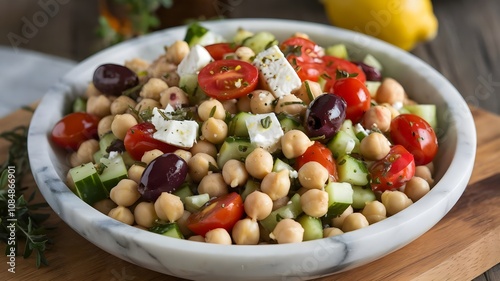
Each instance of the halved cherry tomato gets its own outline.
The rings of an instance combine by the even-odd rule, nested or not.
[[[326,82],[323,90],[327,92],[331,92],[336,80],[337,70],[344,71],[350,74],[358,74],[354,77],[364,84],[366,81],[366,75],[359,67],[347,60],[331,56],[326,55],[322,57],[322,59],[324,64],[325,70],[326,75],[321,76],[326,79]]]
[[[254,90],[258,81],[258,69],[250,63],[238,60],[218,60],[210,63],[200,70],[198,77],[198,82],[203,91],[210,97],[220,100],[227,100],[242,97]]]
[[[332,153],[325,145],[321,143],[316,141],[313,145],[308,148],[302,155],[296,158],[295,167],[297,171],[306,163],[311,161],[315,161],[319,163],[327,169],[329,173],[331,181],[338,181],[338,176],[337,172],[336,163],[333,157]]]
[[[378,191],[382,192],[386,190],[394,190],[399,188],[413,177],[415,173],[415,163],[413,155],[400,145],[396,145],[391,148],[389,153],[382,159],[374,163],[369,169],[371,177],[371,187],[373,191]]]
[[[349,78],[344,78],[337,80],[333,86],[332,91],[333,94],[340,96],[345,100],[347,105],[346,112],[346,118],[352,120],[353,124],[358,123],[366,111],[370,108],[371,98],[369,91],[364,84],[359,80],[350,76]]]
[[[191,214],[187,221],[187,227],[196,234],[204,236],[209,231],[218,228],[224,228],[230,233],[235,223],[242,218],[244,211],[243,201],[240,195],[235,192],[233,192],[226,195],[216,198],[211,201],[198,212]]]
[[[281,43],[280,48],[285,54],[287,59],[294,68],[302,81],[307,80],[318,81],[319,77],[324,71],[324,66],[319,54],[320,47],[312,41],[301,37],[291,37]]]
[[[160,150],[164,153],[173,152],[178,148],[171,145],[153,138],[153,135],[156,130],[153,124],[146,122],[143,123],[140,123],[132,127],[128,130],[126,135],[124,139],[124,145],[127,152],[131,155],[133,159],[140,161],[144,153],[151,150],[156,149]]]
[[[390,135],[392,140],[395,144],[399,144],[405,147],[414,157],[416,165],[424,165],[430,163],[434,158],[438,150],[438,144],[436,135],[433,129],[425,120],[418,116],[413,114],[403,114],[399,115],[391,121],[390,130]]]
[[[220,60],[224,58],[224,55],[231,53],[234,53],[238,47],[236,44],[228,43],[216,43],[210,45],[204,46],[214,60]]]
[[[100,119],[93,115],[82,112],[75,112],[65,116],[59,121],[56,124],[52,129],[51,136],[52,141],[61,147],[66,149],[76,151],[79,147],[81,143],[89,139],[96,138],[97,136],[97,129]]]

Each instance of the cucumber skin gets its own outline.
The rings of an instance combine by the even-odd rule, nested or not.
[[[267,230],[270,234],[274,229],[278,222],[278,216],[281,216],[283,218],[289,218],[296,219],[302,212],[300,201],[300,196],[297,192],[290,200],[292,202],[274,211],[272,211],[270,215],[264,219],[260,221],[261,226]],[[283,214],[289,214],[292,216],[283,217]]]
[[[181,232],[177,223],[173,222],[174,223],[160,224],[156,225],[149,228],[149,231],[166,236],[174,238],[183,239],[184,239],[184,237]]]
[[[85,202],[90,205],[109,197],[92,162],[83,165],[72,168],[69,172],[74,182],[76,190],[76,194]]]
[[[328,201],[329,206],[327,214],[327,217],[331,218],[336,217],[342,214],[353,202],[353,191],[352,187],[349,183],[335,182],[330,182],[325,188],[325,190],[328,194],[329,198],[329,203]]]

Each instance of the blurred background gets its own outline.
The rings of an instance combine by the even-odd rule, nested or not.
[[[126,37],[134,34],[138,29],[140,33],[155,29],[151,25],[160,24],[155,28],[163,28],[182,24],[188,21],[221,18],[284,18],[331,24],[323,2],[316,0],[142,0],[20,0],[16,1],[0,0],[0,45],[5,49],[21,50],[26,49],[63,58],[77,62],[91,55],[118,39],[113,32],[113,27],[121,26],[119,31]],[[469,104],[476,105],[493,112],[500,113],[500,68],[498,63],[500,46],[500,1],[494,0],[432,0],[435,14],[439,22],[438,36],[432,41],[418,44],[410,51],[437,69],[455,85]],[[123,8],[118,4],[128,2],[136,4],[135,18],[125,25],[119,24],[123,17],[132,12]],[[408,23],[410,27],[419,24],[420,19],[410,19]],[[351,5],[352,11],[356,13],[356,6]],[[43,71],[44,66],[39,64],[39,70]]]

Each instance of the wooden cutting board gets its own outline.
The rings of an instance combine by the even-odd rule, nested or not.
[[[321,281],[348,280],[469,280],[481,274],[500,262],[500,125],[500,117],[476,108],[472,108],[476,126],[478,147],[474,170],[469,185],[460,200],[442,220],[428,232],[407,246],[387,256],[369,264],[346,272],[322,278]],[[51,214],[48,224],[55,225],[56,229],[48,233],[55,243],[45,252],[50,265],[36,269],[33,257],[26,259],[16,257],[16,273],[7,272],[6,257],[2,255],[0,259],[0,280],[167,280],[184,280],[154,272],[121,260],[101,250],[77,234],[54,213],[48,210]],[[20,110],[0,120],[0,133],[21,124],[27,125],[32,115],[28,111]],[[6,142],[0,142],[0,159],[3,163],[8,148]],[[31,176],[24,181],[30,190],[37,190]]]

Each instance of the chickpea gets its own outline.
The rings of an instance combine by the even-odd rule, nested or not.
[[[258,147],[249,154],[245,160],[245,167],[249,174],[253,177],[258,179],[262,179],[271,172],[274,164],[273,156],[267,151],[262,148]]]
[[[274,112],[274,102],[275,98],[273,94],[270,92],[266,90],[255,90],[250,93],[251,96],[250,103],[251,112],[255,114],[261,114]]]
[[[142,59],[138,58],[133,58],[133,59],[125,61],[124,66],[130,69],[136,73],[140,73],[146,71],[149,66],[149,63],[146,61]]]
[[[192,158],[188,161],[189,174],[191,178],[194,182],[199,182],[208,174],[210,166],[218,167],[214,157],[213,157],[205,153],[196,153],[198,154],[194,154]]]
[[[181,218],[184,212],[184,207],[182,202],[179,197],[173,194],[166,192],[162,192],[155,202],[154,207],[157,215],[160,219],[165,220],[170,222],[174,222]]]
[[[231,114],[237,114],[238,112],[237,103],[237,99],[229,99],[231,100],[226,100],[221,102],[223,106],[225,111],[230,113]]]
[[[261,186],[261,190],[269,196],[273,200],[277,200],[287,195],[290,189],[291,184],[289,176],[289,171],[285,169],[278,172],[272,172],[266,175],[262,181]]]
[[[388,139],[382,134],[377,132],[373,132],[364,138],[363,139],[360,144],[360,152],[363,157],[367,160],[374,160],[372,161],[380,160],[388,154],[390,150],[390,145]]]
[[[232,230],[232,235],[233,239],[237,245],[258,245],[260,238],[260,233],[259,226],[258,222],[249,218],[244,218],[246,219],[239,220],[234,226]]]
[[[179,74],[175,71],[177,70],[170,70],[172,71],[165,73],[162,77],[161,75],[161,79],[165,81],[169,87],[177,87],[179,86],[180,78]]]
[[[375,200],[375,201],[366,202],[364,207],[361,213],[365,216],[370,225],[371,224],[372,224],[382,220],[386,218],[386,209],[384,205],[379,201]]]
[[[328,199],[329,197],[327,192],[322,190],[316,189],[310,189],[303,194],[300,198],[301,207],[306,214],[313,217],[321,217],[325,215],[328,211]]]
[[[207,193],[211,197],[218,197],[224,195],[228,193],[228,188],[225,182],[221,173],[210,173],[212,174],[207,174],[200,182],[198,186],[198,193],[201,194]]]
[[[158,78],[150,78],[147,83],[143,86],[139,94],[140,97],[145,98],[152,99],[158,101],[160,100],[160,93],[165,90],[168,89],[168,85],[162,80]]]
[[[160,93],[160,99],[159,99],[162,107],[165,108],[170,104],[173,108],[179,108],[190,103],[187,95],[181,88],[174,86],[168,88],[164,90]]]
[[[188,239],[188,240],[198,242],[205,242],[205,238],[203,236],[199,235],[193,235],[195,236],[190,236]]]
[[[134,215],[136,223],[141,226],[147,228],[149,228],[153,226],[158,217],[155,210],[154,203],[150,202],[141,202],[135,207],[134,211]]]
[[[92,96],[88,98],[87,105],[87,113],[94,115],[101,118],[111,114],[110,110],[111,102],[109,98],[104,95],[101,95],[97,96]]]
[[[117,204],[112,201],[111,199],[107,198],[102,200],[101,200],[93,204],[93,207],[97,210],[104,214],[109,214],[109,213],[112,209],[117,207]]]
[[[409,180],[406,184],[404,191],[405,194],[414,202],[418,201],[421,198],[430,191],[430,187],[428,182],[424,179],[417,176],[415,176]]]
[[[307,39],[311,38],[305,33],[300,32],[296,32],[291,36],[293,37],[297,37]]]
[[[86,163],[93,162],[93,155],[100,149],[98,140],[93,139],[89,139],[80,144],[76,154],[78,159],[81,163],[82,164]]]
[[[118,207],[112,209],[108,214],[108,216],[121,222],[129,225],[133,225],[134,221],[134,216],[129,208],[122,206],[116,206]]]
[[[99,96],[104,94],[98,90],[92,82],[90,82],[87,87],[86,91],[85,92],[85,96],[88,98],[95,96]]]
[[[69,161],[71,167],[76,167],[81,165],[85,163],[81,161],[77,154],[77,152],[72,152],[70,156]]]
[[[324,238],[331,237],[343,234],[344,233],[341,229],[334,227],[328,227],[323,230],[323,236]]]
[[[290,199],[288,196],[285,196],[273,201],[273,204],[272,211],[274,211],[288,204],[288,203]]]
[[[250,62],[251,62],[253,57],[255,57],[256,54],[254,52],[251,48],[245,46],[241,46],[235,50],[235,54],[238,59],[243,61]]]
[[[307,80],[306,80],[302,83],[301,87],[294,91],[293,94],[299,98],[301,100],[307,105],[308,105],[317,97],[323,94],[325,94],[324,93],[319,83],[313,81]]]
[[[247,215],[251,218],[255,220],[262,220],[266,218],[271,213],[273,205],[272,199],[265,193],[258,191],[254,191],[247,196],[244,202],[244,208]]]
[[[243,112],[251,112],[251,96],[254,96],[252,95],[246,95],[244,96],[239,98],[236,105],[237,105],[238,111]]]
[[[98,126],[98,134],[100,138],[111,131],[111,125],[114,118],[114,116],[113,115],[109,115],[104,117],[99,121]]]
[[[248,178],[248,173],[243,162],[239,161],[235,159],[230,159],[223,165],[222,173],[225,183],[234,188],[238,186],[242,186],[247,182]]]
[[[140,112],[142,112],[145,110],[151,110],[155,108],[155,107],[160,108],[161,106],[161,104],[157,101],[152,99],[146,98],[145,98],[140,101],[140,102],[136,104],[135,109],[136,110]]]
[[[411,199],[408,198],[406,194],[400,191],[385,191],[381,196],[381,200],[384,205],[385,206],[387,211],[387,215],[390,216],[395,214],[403,210],[407,207],[411,205],[413,203]]]
[[[183,149],[178,149],[174,151],[174,155],[175,154],[182,158],[187,163],[190,159],[192,156],[191,152]]]
[[[141,159],[141,162],[148,164],[158,157],[164,154],[161,150],[157,149],[152,149],[154,150],[147,151],[144,153]]]
[[[189,236],[193,234],[189,228],[187,227],[189,216],[190,218],[191,214],[189,211],[185,210],[184,210],[183,214],[176,222],[179,228],[179,229],[184,236]]]
[[[191,147],[190,151],[192,155],[195,155],[199,153],[204,153],[216,158],[218,152],[216,146],[212,143],[208,141],[204,140],[199,140]]]
[[[121,95],[112,102],[110,106],[110,111],[112,115],[114,115],[128,113],[130,109],[135,107],[137,103],[134,100],[127,96],[123,95]]]
[[[211,117],[215,118],[216,119],[224,120],[226,116],[226,112],[222,103],[219,101],[215,99],[210,99],[202,102],[198,107],[197,111],[198,115],[202,121],[206,121]]]
[[[302,242],[303,240],[304,229],[300,224],[292,219],[287,218],[280,220],[271,234],[270,233],[271,238],[275,239],[278,244],[293,243]]]
[[[347,232],[356,230],[368,226],[369,224],[366,218],[363,214],[359,213],[353,213],[349,215],[345,218],[345,219],[342,226],[342,231]]]
[[[231,237],[228,232],[228,231],[223,228],[217,228],[207,232],[205,235],[205,242],[210,243],[226,245],[231,245],[232,243]]]
[[[228,132],[228,127],[226,123],[222,120],[218,119],[213,118],[215,117],[211,117],[203,123],[201,130],[202,135],[204,139],[214,144],[218,144],[222,143],[226,139]]]
[[[434,184],[434,180],[432,176],[431,171],[428,166],[416,166],[415,172],[415,176],[418,177],[422,178],[428,182],[429,186],[431,186]]]
[[[373,127],[377,127],[380,131],[384,132],[388,132],[390,128],[391,120],[391,111],[386,107],[377,105],[377,106],[370,107],[364,115],[362,121],[364,129],[365,128],[371,129]]]
[[[298,177],[300,184],[304,187],[308,189],[324,189],[325,184],[329,177],[329,172],[324,166],[319,163],[315,161],[311,161],[306,163],[299,169],[298,173]]]
[[[311,141],[307,135],[303,132],[299,130],[294,129],[287,132],[284,135],[281,139],[282,152],[286,158],[291,159],[295,158],[303,154],[310,146],[314,144],[314,141]]]
[[[296,96],[292,94],[288,95],[286,95],[281,97],[277,99],[277,102],[275,108],[275,113],[279,114],[283,112],[288,114],[290,115],[294,115],[299,116],[304,114],[307,108],[304,102]]]
[[[405,92],[403,86],[398,82],[395,79],[387,77],[382,82],[376,93],[376,101],[379,103],[388,103],[392,105],[398,102],[404,102]]]
[[[343,229],[342,228],[343,224],[346,217],[354,212],[352,206],[349,206],[341,215],[332,219],[332,226]]]
[[[130,114],[126,113],[127,114],[121,114],[115,115],[115,116],[111,125],[111,129],[113,133],[118,139],[123,140],[124,140],[128,130],[132,127],[138,124],[138,123],[134,116]]]
[[[118,205],[128,207],[134,204],[141,196],[138,190],[138,185],[135,181],[128,179],[121,179],[116,186],[111,189],[110,194],[110,199]]]
[[[164,55],[159,57],[149,66],[147,71],[149,76],[152,77],[161,78],[165,76],[167,74],[169,74],[173,72],[177,69],[177,65],[173,63],[168,61],[166,55]]]
[[[166,56],[167,60],[177,65],[189,54],[190,50],[188,43],[182,40],[177,40],[169,47],[168,48],[166,52]]]
[[[140,180],[145,169],[146,168],[140,165],[134,164],[128,169],[128,178],[134,181],[138,184],[139,184]]]
[[[391,112],[391,120],[393,119],[399,115],[400,115],[399,111],[390,104],[388,103],[383,103],[379,105],[385,107]]]

